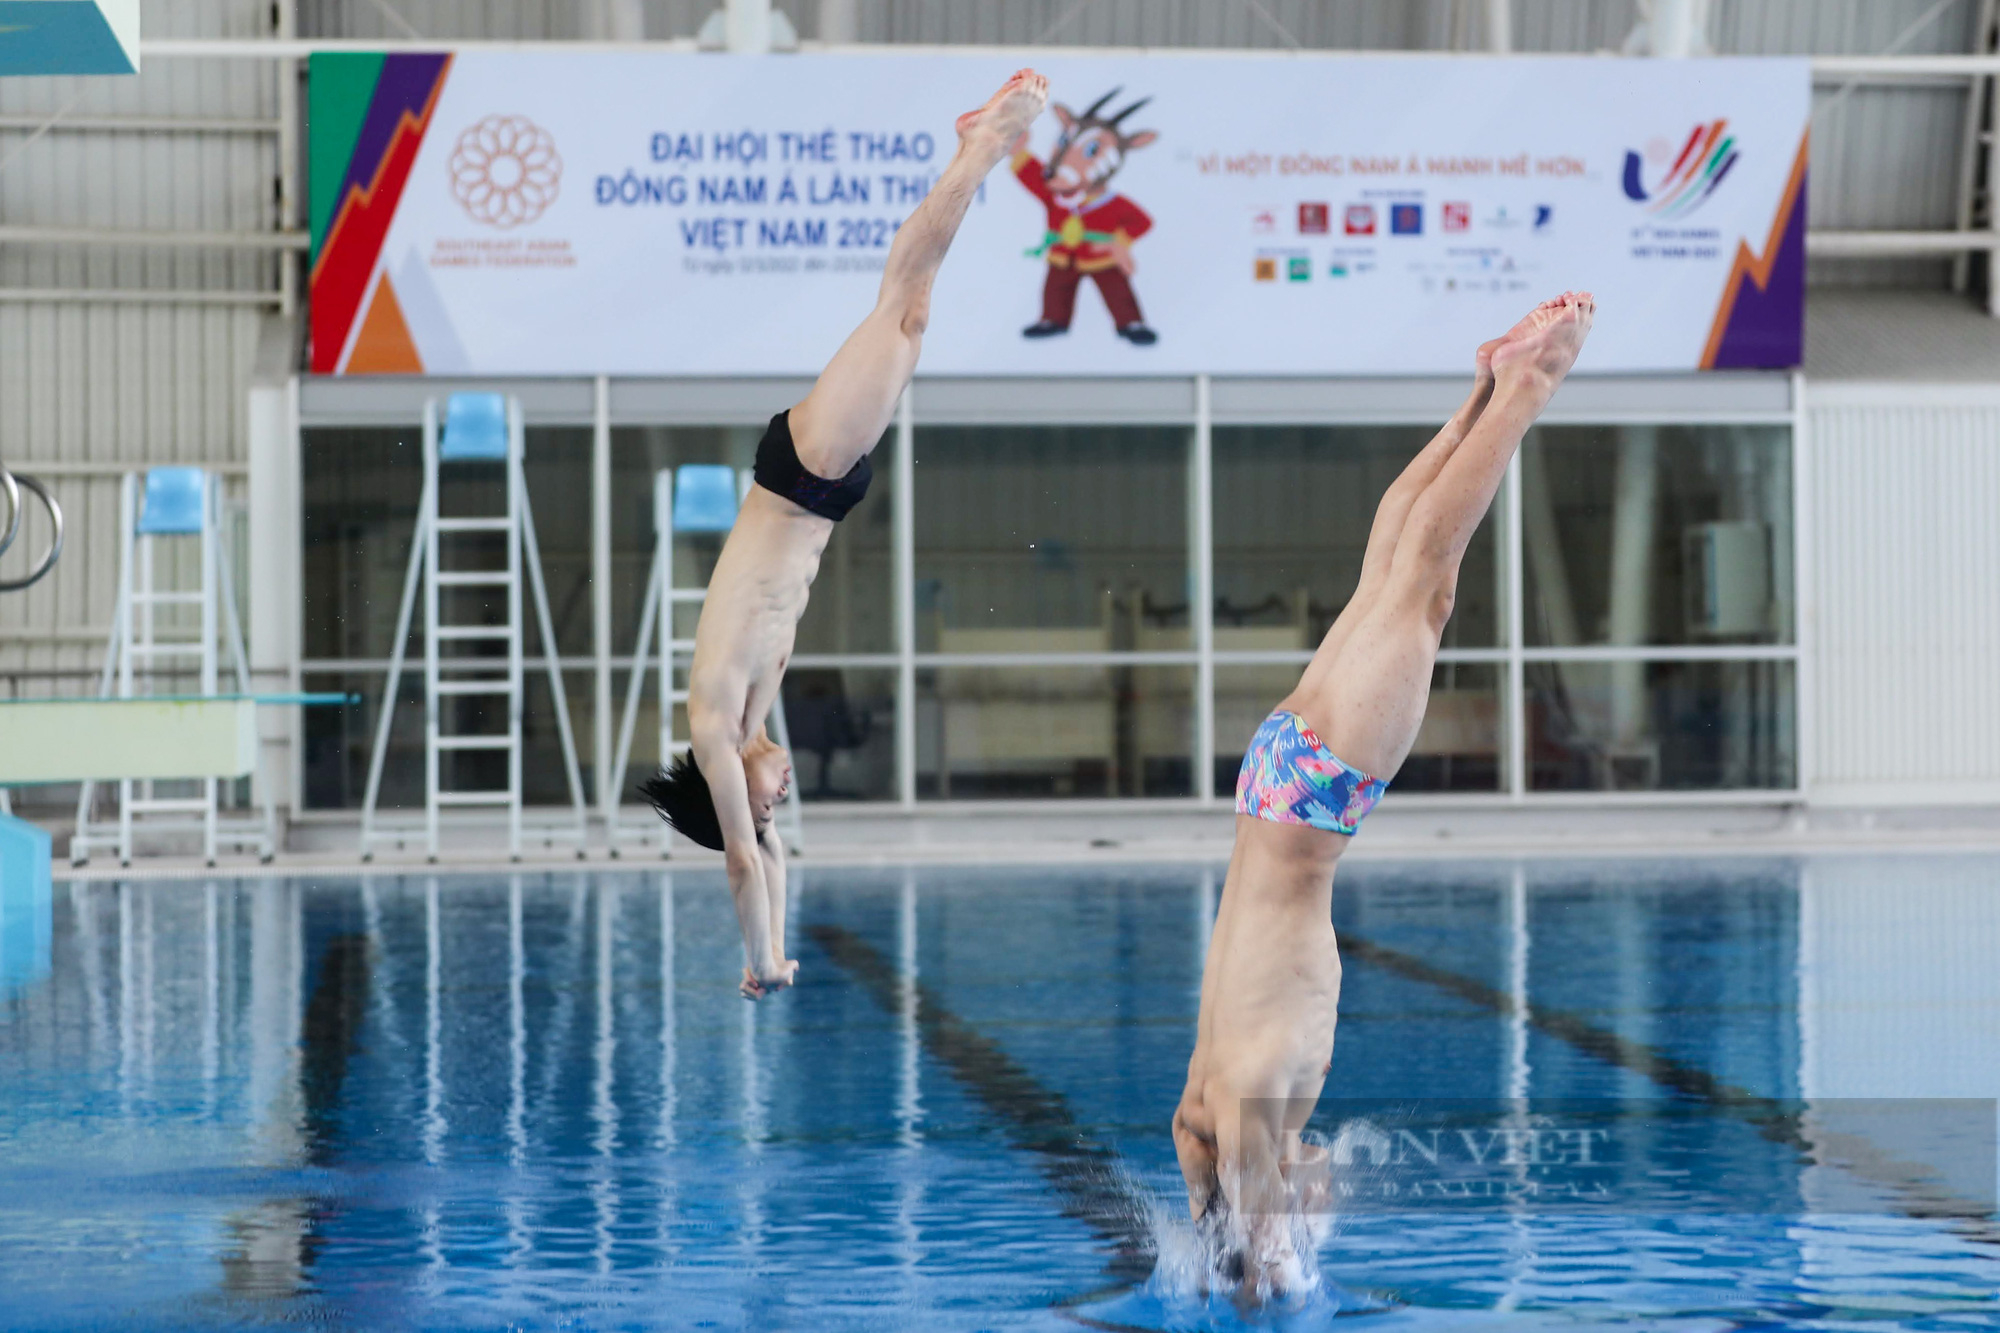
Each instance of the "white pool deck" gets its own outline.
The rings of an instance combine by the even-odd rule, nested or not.
[[[1437,859],[2000,853],[2000,808],[1892,809],[1875,812],[1775,806],[1689,806],[1672,809],[1590,809],[1402,808],[1377,809],[1353,845],[1350,859],[1388,861]],[[878,807],[807,807],[805,854],[793,863],[802,867],[924,864],[1141,863],[1223,863],[1230,853],[1234,816],[1225,810],[1116,805],[1065,809],[1042,805],[934,808],[914,813]],[[713,868],[721,857],[680,840],[669,859],[654,845],[628,844],[617,860],[608,856],[596,829],[584,860],[560,841],[544,846],[532,830],[564,812],[531,821],[528,847],[520,864],[507,861],[498,828],[471,823],[448,824],[438,862],[427,861],[416,833],[405,847],[386,844],[366,866],[359,859],[354,821],[323,817],[290,826],[285,852],[263,867],[250,857],[227,857],[211,870],[194,855],[146,857],[127,870],[102,854],[80,869],[67,863],[65,828],[56,831],[56,881],[357,873],[416,874],[515,870]],[[652,815],[635,809],[628,814],[634,828]]]

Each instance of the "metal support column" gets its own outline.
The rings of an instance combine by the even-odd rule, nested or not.
[[[908,810],[916,805],[916,637],[914,595],[914,385],[906,388],[898,407],[892,518],[893,592],[897,631],[896,770],[899,803]]]
[[[1192,446],[1191,475],[1190,538],[1193,566],[1190,593],[1190,621],[1197,658],[1194,686],[1193,790],[1196,797],[1204,802],[1215,797],[1215,719],[1213,493],[1212,406],[1210,376],[1203,374],[1196,376],[1196,420]]]

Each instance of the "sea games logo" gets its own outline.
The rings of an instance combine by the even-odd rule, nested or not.
[[[1683,217],[1698,208],[1719,186],[1741,156],[1734,137],[1728,133],[1726,118],[1695,126],[1676,156],[1667,140],[1656,140],[1647,146],[1645,153],[1627,151],[1622,178],[1623,191],[1631,200],[1645,204],[1648,211],[1662,217]],[[1649,167],[1667,162],[1671,157],[1671,163],[1649,191],[1645,182]]]
[[[527,117],[494,113],[467,127],[454,143],[447,166],[449,189],[466,216],[479,226],[467,234],[441,234],[434,240],[429,262],[431,268],[543,269],[574,268],[578,262],[569,239],[531,225],[542,219],[559,197],[564,165],[551,135]]]
[[[449,165],[453,193],[471,219],[505,230],[537,220],[558,195],[563,164],[550,135],[524,116],[492,115],[465,130],[456,143]]]

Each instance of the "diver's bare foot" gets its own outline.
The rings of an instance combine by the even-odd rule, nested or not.
[[[980,108],[963,114],[956,120],[956,132],[968,146],[977,145],[989,149],[997,159],[1005,155],[1046,106],[1048,91],[1047,78],[1026,67],[1018,71]]]
[[[1568,293],[1540,305],[1503,338],[1490,355],[1490,364],[1497,381],[1507,382],[1524,381],[1551,392],[1573,367],[1591,327],[1594,316],[1594,301],[1589,293]]]
[[[1493,352],[1505,341],[1504,337],[1494,339],[1480,345],[1475,351],[1475,383],[1482,387],[1490,387],[1493,381],[1492,358]]]
[[[1504,334],[1488,346],[1495,345],[1532,333],[1538,326],[1536,319],[1558,309],[1576,294],[1566,291],[1557,297],[1541,302]]]
[[[1536,330],[1536,316],[1561,307],[1563,302],[1572,296],[1572,291],[1543,302],[1519,318],[1520,322],[1496,338],[1483,342],[1472,356],[1472,378],[1483,384],[1490,384],[1494,375],[1494,350],[1511,338],[1520,338]]]

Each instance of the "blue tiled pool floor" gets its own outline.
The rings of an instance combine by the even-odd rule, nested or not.
[[[232,1327],[301,1322],[367,1328],[968,1330],[1144,1327],[1975,1329],[2000,1326],[2000,1226],[1994,1218],[1993,1105],[2000,1083],[2000,859],[1903,856],[1877,860],[1353,866],[1335,890],[1346,971],[1334,1067],[1314,1133],[1341,1145],[1340,1203],[1315,1221],[1324,1289],[1290,1309],[1244,1313],[1202,1293],[1167,1126],[1187,1060],[1219,868],[807,870],[795,898],[798,989],[756,1006],[738,999],[735,918],[719,875],[688,871],[92,884],[58,887],[41,954],[9,954],[0,974],[0,1326],[22,1329]]]

